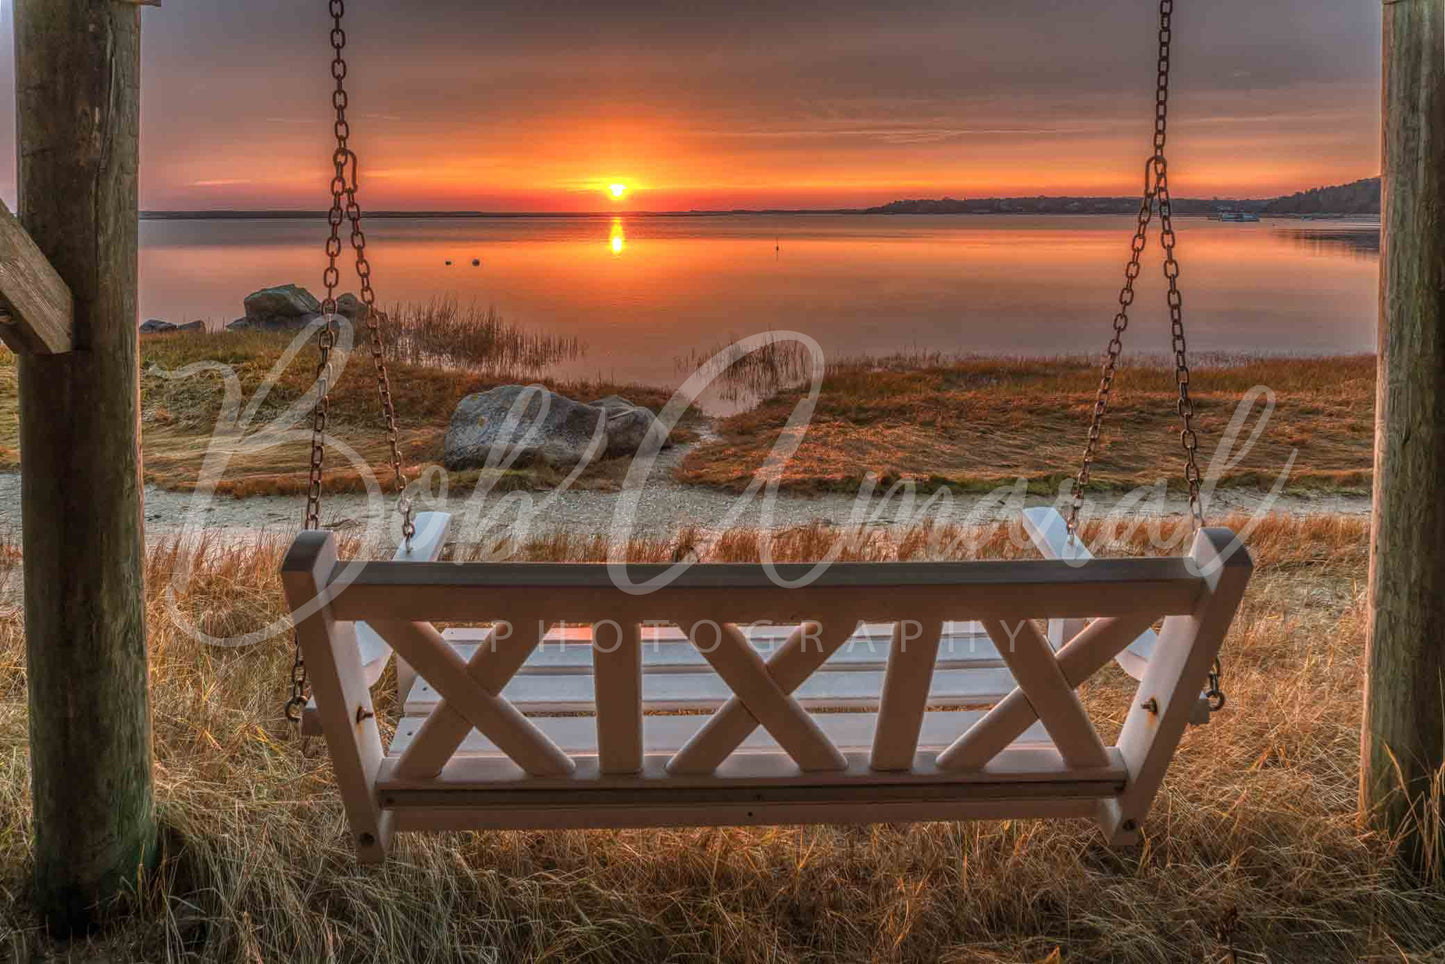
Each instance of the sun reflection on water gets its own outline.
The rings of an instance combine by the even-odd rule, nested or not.
[[[610,233],[610,247],[613,255],[619,255],[623,252],[626,245],[626,239],[623,222],[621,218],[613,218]]]

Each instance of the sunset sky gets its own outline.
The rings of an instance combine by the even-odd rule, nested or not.
[[[348,16],[353,145],[361,155],[364,205],[374,208],[591,211],[867,205],[900,197],[1136,193],[1150,134],[1156,11],[1152,0],[1004,0],[679,3],[433,0],[350,0]],[[1361,0],[1180,0],[1176,7],[1174,180],[1177,196],[1268,196],[1378,173],[1380,5]],[[142,207],[157,209],[325,207],[330,133],[329,21],[325,0],[168,0],[144,13]],[[0,195],[14,202],[11,0],[4,0],[0,40]]]

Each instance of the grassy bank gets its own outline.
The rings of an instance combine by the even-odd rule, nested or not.
[[[1097,364],[1089,359],[951,359],[921,354],[904,358],[844,362],[831,369],[801,445],[779,474],[782,488],[793,491],[856,491],[864,475],[984,491],[1024,476],[1037,491],[1051,491],[1076,472],[1098,381]],[[1274,390],[1278,408],[1252,451],[1220,477],[1221,485],[1267,488],[1294,452],[1288,489],[1367,493],[1372,463],[1375,361],[1370,356],[1316,359],[1273,359],[1194,367],[1192,381],[1203,468],[1244,393],[1260,384]],[[658,410],[671,392],[639,386],[559,381],[540,372],[578,346],[529,337],[487,312],[471,314],[443,301],[397,312],[398,330],[406,331],[390,363],[403,457],[410,468],[441,462],[447,422],[462,396],[510,382],[540,382],[565,395],[585,400],[616,393]],[[249,400],[290,343],[288,335],[248,332],[142,337],[142,424],[147,482],[182,491],[193,486],[212,439],[222,397],[221,378],[213,373],[172,380],[160,373],[207,361],[233,366]],[[1135,363],[1120,371],[1094,471],[1094,483],[1102,488],[1127,488],[1182,478],[1172,370]],[[741,491],[754,478],[803,392],[786,388],[750,410],[717,421],[717,436],[689,451],[675,476],[679,482]],[[388,461],[369,353],[361,346],[332,392],[330,431],[378,470]],[[231,458],[218,491],[235,496],[302,493],[307,483],[308,441],[297,439]],[[771,389],[804,371],[801,360],[763,352],[739,360],[719,383],[744,393]],[[317,353],[309,345],[290,362],[257,413],[251,431],[268,426],[313,384]],[[14,356],[0,352],[0,469],[18,465]],[[612,488],[626,472],[625,458],[589,468],[581,484]],[[327,485],[334,490],[359,489],[360,478],[332,453]],[[503,485],[548,487],[559,478],[540,466],[515,472]],[[695,437],[691,418],[673,436],[681,442]],[[437,354],[454,342],[458,357]],[[459,342],[453,335],[464,328],[473,334]]]
[[[292,334],[250,331],[141,336],[141,417],[146,482],[184,491],[194,487],[207,451],[234,451],[217,492],[238,496],[299,494],[307,490],[310,414],[291,425],[296,438],[250,453],[228,443],[212,446],[224,394],[222,375],[210,372],[172,379],[163,375],[202,363],[221,363],[235,370],[246,402],[250,401],[291,344]],[[487,311],[469,311],[443,301],[394,311],[392,320],[403,337],[393,339],[389,365],[404,462],[411,468],[441,462],[447,425],[458,401],[466,395],[507,383],[540,383],[562,394],[585,401],[615,393],[657,409],[670,393],[638,386],[557,380],[542,373],[546,365],[578,347],[527,335]],[[358,452],[384,480],[389,457],[369,347],[359,340],[340,378],[331,391],[329,433]],[[318,354],[309,344],[287,363],[252,420],[247,435],[269,426],[314,385]],[[0,349],[0,469],[19,467],[15,358]],[[328,451],[327,488],[334,491],[361,489],[362,480],[337,453]],[[581,484],[611,485],[627,468],[615,460],[592,467]],[[503,484],[546,485],[556,480],[545,467],[517,471]],[[438,356],[436,344],[453,344],[453,354]],[[459,328],[472,332],[466,340],[451,338]]]
[[[0,613],[0,943],[20,961],[47,954],[78,961],[650,961],[654,960],[805,961],[1218,961],[1232,948],[1240,961],[1438,960],[1445,949],[1445,890],[1439,881],[1407,881],[1391,869],[1390,842],[1360,831],[1355,816],[1362,672],[1366,530],[1362,521],[1340,517],[1274,517],[1254,532],[1257,574],[1225,647],[1229,709],[1187,736],[1136,850],[1109,851],[1089,824],[1029,821],[848,827],[603,832],[489,833],[401,838],[393,860],[379,869],[355,865],[326,757],[318,742],[300,746],[278,718],[289,662],[285,639],[238,651],[204,647],[176,630],[164,606],[177,555],[164,547],[152,550],[147,571],[159,808],[168,833],[164,866],[135,903],[120,908],[110,935],[60,949],[38,934],[27,900],[28,821],[23,633],[18,613]],[[214,634],[260,628],[284,613],[275,577],[281,546],[212,547],[180,595],[179,609]],[[755,558],[757,534],[736,531],[701,547],[694,532],[633,546],[638,559],[669,559],[686,547],[718,561]],[[1084,696],[1106,730],[1118,725],[1132,686],[1111,666]],[[874,532],[857,537],[850,558],[918,558],[926,533],[896,537]],[[598,558],[597,541],[556,536],[518,547],[522,559]],[[810,527],[783,535],[776,554],[785,559],[814,559],[831,533]],[[1015,553],[1001,528],[968,533],[986,556]],[[1143,540],[1113,549],[1148,552]]]
[[[986,490],[1021,477],[1048,491],[1077,472],[1100,375],[1093,359],[1020,360],[986,359],[956,361],[927,357],[839,364],[826,375],[814,417],[798,450],[781,470],[780,485],[793,490],[855,490],[867,471],[886,480],[913,479],[927,486],[946,485]],[[1277,410],[1251,453],[1221,477],[1221,484],[1268,487],[1293,450],[1298,456],[1290,476],[1291,489],[1367,490],[1372,464],[1375,360],[1364,356],[1320,359],[1274,359],[1193,367],[1191,382],[1203,469],[1244,392],[1260,384],[1276,392]],[[1119,373],[1092,478],[1099,486],[1125,488],[1181,479],[1182,463],[1172,370],[1134,363]],[[678,475],[681,481],[739,490],[746,487],[778,439],[803,391],[785,390],[756,408],[720,421],[718,438],[689,452]]]

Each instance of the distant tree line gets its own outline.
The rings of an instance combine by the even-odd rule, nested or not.
[[[990,214],[1013,213],[1046,214],[1131,214],[1138,211],[1139,197],[1101,197],[1039,196],[1035,197],[981,198],[904,199],[865,209],[867,214]],[[1173,199],[1173,210],[1180,214],[1211,214],[1222,211],[1233,211],[1283,215],[1294,214],[1378,214],[1380,210],[1380,178],[1370,178],[1342,186],[1319,188],[1272,200],[1254,199]]]
[[[1269,202],[1264,213],[1275,214],[1327,214],[1364,215],[1379,214],[1381,210],[1381,183],[1379,177],[1360,180],[1346,185],[1313,189]]]
[[[907,199],[865,209],[867,214],[999,214],[1016,213],[1039,214],[1135,214],[1140,207],[1139,197],[1101,197],[1039,196],[1033,197],[959,199]],[[1203,200],[1178,198],[1173,201],[1173,212],[1180,214],[1208,214],[1220,210],[1263,211],[1268,202],[1259,200]]]

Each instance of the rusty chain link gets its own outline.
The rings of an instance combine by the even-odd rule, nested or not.
[[[1164,261],[1163,272],[1168,285],[1167,296],[1178,398],[1176,408],[1181,421],[1180,439],[1185,455],[1184,477],[1188,487],[1191,525],[1196,530],[1205,524],[1201,489],[1202,477],[1197,461],[1198,437],[1193,425],[1195,410],[1191,394],[1182,298],[1178,283],[1181,268],[1175,252],[1177,240],[1172,221],[1172,201],[1168,177],[1167,145],[1174,0],[1160,0],[1153,153],[1145,164],[1145,186],[1130,258],[1119,298],[1120,309],[1113,321],[1114,332],[1108,344],[1082,461],[1075,481],[1067,524],[1069,539],[1076,539],[1084,490],[1089,482],[1122,351],[1122,337],[1129,324],[1129,313],[1154,208],[1158,205]],[[1219,660],[1214,661],[1205,695],[1215,711],[1223,708],[1226,698],[1221,688],[1222,668]]]
[[[356,254],[356,270],[360,283],[360,298],[365,314],[378,389],[386,425],[390,459],[403,518],[402,533],[408,547],[415,533],[411,502],[407,495],[394,405],[384,353],[385,347],[382,328],[387,316],[376,306],[358,196],[358,159],[349,146],[350,129],[346,114],[350,102],[345,83],[349,67],[345,59],[344,0],[328,0],[333,25],[329,36],[334,54],[330,70],[335,83],[332,100],[336,146],[333,154],[332,205],[328,213],[330,232],[325,247],[328,263],[322,277],[327,294],[321,306],[323,322],[317,337],[319,357],[316,377],[317,395],[312,418],[312,441],[304,529],[319,529],[326,427],[328,419],[332,352],[336,344],[339,274],[338,261],[342,253],[341,226],[350,221],[350,242]],[[307,675],[298,635],[294,639],[291,692],[285,708],[287,718],[298,723],[306,701]]]

